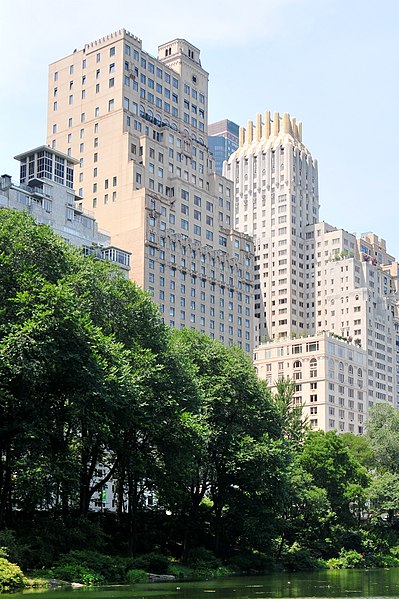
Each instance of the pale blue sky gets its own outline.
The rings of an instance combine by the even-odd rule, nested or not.
[[[399,258],[399,188],[397,183],[399,147],[399,4],[398,0],[220,0],[129,2],[125,0],[71,0],[59,3],[48,0],[3,0],[0,13],[0,172],[19,177],[14,155],[44,143],[46,130],[47,70],[49,63],[106,34],[124,27],[142,39],[144,49],[156,56],[158,44],[183,36],[201,49],[202,66],[210,72],[210,92],[209,115],[211,121],[227,117],[241,125],[265,110],[288,112],[303,122],[303,140],[319,163],[321,218],[334,225],[359,234],[371,230],[387,240],[389,251]]]

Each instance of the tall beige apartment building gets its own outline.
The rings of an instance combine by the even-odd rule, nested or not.
[[[176,327],[188,326],[204,332],[226,344],[238,344],[249,353],[253,346],[253,243],[251,237],[234,229],[233,216],[234,185],[231,181],[216,174],[207,146],[208,74],[201,66],[200,50],[182,38],[159,46],[157,59],[144,51],[141,40],[124,29],[88,44],[49,66],[47,143],[53,148],[80,159],[75,168],[78,191],[83,207],[92,211],[100,225],[110,231],[113,243],[131,252],[131,277],[142,287],[152,292],[166,323]]]

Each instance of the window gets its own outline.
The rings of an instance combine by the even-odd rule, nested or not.
[[[114,56],[115,54],[115,47],[111,47],[110,50],[110,57]]]
[[[114,99],[110,99],[108,102],[108,112],[112,112],[114,109]]]

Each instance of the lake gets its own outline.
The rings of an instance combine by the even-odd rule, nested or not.
[[[30,595],[41,596],[45,599],[124,599],[132,598],[170,599],[243,599],[304,598],[309,597],[321,599],[354,597],[380,599],[390,597],[399,597],[399,567],[388,570],[330,570],[307,573],[275,574],[253,577],[229,577],[197,582],[183,582],[140,584],[132,586],[115,586],[88,588],[72,590],[30,590],[12,594],[13,599]]]

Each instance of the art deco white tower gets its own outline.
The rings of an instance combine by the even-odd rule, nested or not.
[[[233,180],[235,199],[235,228],[253,236],[255,241],[255,316],[256,322],[255,345],[265,340],[289,337],[293,334],[313,333],[315,309],[310,277],[310,262],[306,260],[306,226],[318,222],[319,209],[317,163],[302,142],[302,126],[286,112],[282,117],[276,112],[272,118],[269,112],[265,112],[264,121],[259,113],[255,124],[250,120],[246,129],[240,128],[239,147],[224,166],[224,175]]]

